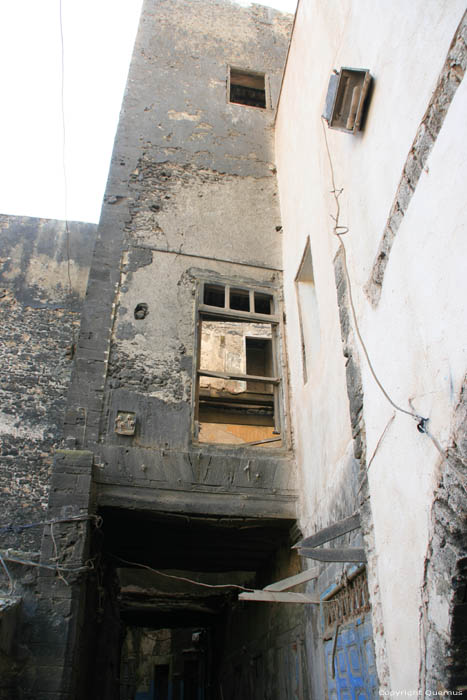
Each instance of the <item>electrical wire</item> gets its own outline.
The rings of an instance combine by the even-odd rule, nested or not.
[[[196,586],[212,589],[238,589],[247,592],[254,592],[254,589],[249,588],[236,584],[209,584],[193,580],[188,578],[167,573],[153,568],[147,565],[126,560],[114,554],[110,554],[111,557],[126,564],[148,570],[154,573],[167,578],[178,580],[189,583]]]
[[[370,371],[377,385],[387,400],[396,410],[405,414],[417,421],[420,431],[425,433],[427,419],[419,415],[415,412],[407,410],[396,404],[389,394],[376,374],[364,341],[361,334],[358,322],[352,294],[352,287],[348,270],[346,247],[341,237],[349,232],[349,228],[339,224],[340,214],[340,205],[339,198],[343,191],[343,188],[338,190],[335,183],[335,178],[333,165],[331,156],[323,116],[322,118],[322,125],[328,159],[330,167],[332,187],[331,193],[334,197],[336,205],[336,215],[330,215],[335,223],[333,230],[334,235],[338,238],[342,252],[344,272],[347,284],[349,302],[353,318],[355,331],[365,356]]]
[[[377,442],[376,446],[368,463],[366,467],[365,472],[361,480],[359,487],[357,491],[357,496],[358,496],[368,475],[368,472],[372,464],[378,450],[391,424],[395,418],[395,414],[394,412],[386,425]]]
[[[57,571],[57,565],[47,564],[41,562],[37,562],[13,556],[7,552],[0,552],[0,559],[14,563],[46,569],[48,570]],[[91,559],[84,566],[78,567],[59,567],[60,571],[68,573],[81,573],[90,571],[94,569]]]
[[[94,514],[71,516],[66,518],[46,520],[37,522],[18,525],[10,524],[0,527],[0,534],[5,534],[11,532],[17,534],[23,530],[35,527],[54,524],[72,522],[77,521],[94,520],[95,525],[98,529],[101,527],[103,520],[101,516]]]
[[[334,235],[338,238],[342,254],[344,272],[346,280],[350,307],[354,324],[354,329],[363,351],[370,371],[377,385],[384,396],[394,409],[413,418],[417,423],[417,428],[419,432],[428,436],[443,459],[456,474],[465,489],[466,480],[459,470],[450,463],[446,454],[437,438],[428,430],[428,418],[421,417],[415,410],[409,411],[395,403],[379,379],[373,367],[367,348],[360,331],[353,299],[351,282],[348,269],[346,249],[342,236],[349,232],[349,228],[340,224],[340,205],[339,198],[344,188],[336,189],[334,169],[327,136],[324,117],[322,117],[321,121],[326,149],[331,174],[332,192],[336,206],[336,214],[331,216],[335,223],[333,230]],[[372,461],[392,419],[391,418],[378,442],[366,471],[368,471]],[[361,482],[358,493],[364,483]],[[408,402],[411,405],[410,398]]]

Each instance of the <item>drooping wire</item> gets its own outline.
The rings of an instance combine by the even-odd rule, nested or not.
[[[322,126],[331,175],[332,188],[331,193],[333,195],[336,205],[336,214],[331,216],[335,223],[333,230],[334,235],[338,238],[342,253],[343,265],[347,286],[350,307],[354,324],[354,329],[363,351],[370,371],[377,385],[386,399],[396,410],[405,414],[417,421],[420,432],[426,432],[426,427],[427,419],[417,414],[416,412],[407,410],[396,404],[387,391],[378,377],[375,371],[366,346],[360,331],[353,299],[352,287],[348,270],[346,248],[342,236],[349,232],[348,227],[340,225],[339,221],[340,217],[340,205],[339,198],[343,191],[343,188],[337,189],[336,185],[333,165],[328,142],[326,130],[324,123],[324,119],[322,116]]]
[[[323,116],[321,121],[328,160],[330,168],[332,187],[332,192],[336,205],[336,215],[330,215],[335,223],[333,230],[334,235],[338,238],[342,253],[343,265],[347,286],[350,306],[356,334],[361,346],[370,371],[377,385],[384,396],[394,409],[411,417],[416,421],[419,432],[428,436],[441,456],[447,463],[451,470],[455,472],[465,489],[467,481],[458,469],[447,458],[446,452],[442,447],[439,441],[428,428],[429,419],[421,416],[414,410],[410,411],[403,408],[394,402],[379,379],[374,369],[365,344],[360,331],[353,299],[351,283],[347,263],[346,248],[342,236],[349,232],[349,228],[340,224],[340,205],[339,198],[344,190],[336,188],[334,169]],[[366,471],[367,473],[376,452],[392,420],[391,418],[377,445]],[[359,488],[359,492],[363,484],[363,481]],[[409,405],[412,405],[409,398]]]
[[[145,569],[164,577],[189,583],[196,586],[212,589],[238,589],[247,592],[252,592],[255,590],[236,584],[209,584],[193,580],[188,578],[167,573],[153,568],[147,565],[126,560],[116,555],[112,554],[110,556],[115,559],[129,565]]]
[[[97,528],[100,528],[103,520],[101,516],[94,514],[90,514],[88,515],[83,515],[71,516],[67,518],[63,518],[47,520],[30,523],[26,523],[18,525],[10,524],[0,527],[0,534],[6,534],[10,532],[14,533],[18,533],[23,530],[35,527],[60,523],[65,523],[77,521],[93,520]]]
[[[68,291],[71,320],[72,344],[71,358],[73,356],[76,345],[75,331],[72,307],[73,290],[71,278],[70,239],[70,234],[68,218],[68,185],[66,163],[66,129],[64,97],[65,79],[65,53],[62,10],[62,0],[59,0],[59,20],[61,48],[61,100],[62,134],[62,165],[64,189],[64,212],[65,232],[67,263],[67,273]]]

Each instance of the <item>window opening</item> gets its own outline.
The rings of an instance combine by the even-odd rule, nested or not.
[[[225,305],[225,288],[220,285],[210,285],[206,284],[204,287],[204,303],[209,305],[223,308]]]
[[[195,417],[196,435],[199,443],[244,444],[259,443],[268,447],[280,447],[282,443],[278,407],[280,379],[277,375],[275,350],[278,319],[270,313],[273,307],[273,296],[250,289],[230,288],[226,284],[224,298],[228,303],[222,311],[215,303],[200,305],[198,326],[199,342],[197,375]],[[205,292],[214,286],[205,284],[201,299],[217,301],[221,296],[212,297]],[[261,308],[265,313],[250,310]],[[255,302],[258,293],[260,304]]]
[[[230,68],[230,102],[240,104],[262,108],[266,108],[265,74],[256,73]]]
[[[270,338],[245,337],[246,365],[246,374],[251,375],[265,377],[272,376],[273,372],[272,342]],[[273,389],[272,385],[265,384],[250,379],[247,383],[247,391],[273,394]]]
[[[240,289],[230,289],[230,309],[250,312],[250,295],[248,290]]]
[[[254,307],[255,313],[270,314],[272,313],[272,299],[273,299],[271,295],[255,292],[254,295]]]
[[[319,313],[314,276],[312,257],[309,238],[308,237],[305,249],[295,281],[296,294],[297,298],[300,334],[303,375],[304,383],[307,383],[313,362],[319,353],[320,347],[320,332]]]

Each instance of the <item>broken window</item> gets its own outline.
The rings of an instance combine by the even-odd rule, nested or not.
[[[265,75],[261,73],[251,72],[234,68],[230,68],[229,93],[229,102],[266,109],[266,102]]]
[[[200,442],[278,447],[282,445],[278,399],[281,383],[277,368],[278,316],[274,295],[265,291],[246,287],[215,284],[203,282],[198,310],[198,350],[194,422],[196,439]]]
[[[308,381],[309,376],[313,361],[318,355],[320,348],[320,329],[319,316],[311,251],[309,238],[308,237],[305,249],[295,280],[295,284],[298,308],[302,359],[303,375],[304,384]]]

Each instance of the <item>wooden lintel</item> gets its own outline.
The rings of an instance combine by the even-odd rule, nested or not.
[[[279,581],[269,585],[264,588],[265,591],[285,591],[295,586],[309,581],[319,576],[320,570],[319,566],[312,569],[309,569],[291,577]]]
[[[299,548],[299,555],[305,557],[320,561],[333,562],[365,562],[367,561],[365,552],[363,548],[319,548]]]
[[[279,378],[275,377],[267,377],[254,375],[226,373],[224,372],[199,369],[198,372],[199,376],[224,379],[224,380],[247,381],[254,381],[269,384],[279,384]]]
[[[255,591],[240,593],[239,596],[239,600],[246,601],[265,602],[311,604],[319,604],[321,600],[307,594],[297,593],[274,592],[265,590],[253,590]]]
[[[221,319],[254,322],[260,322],[273,325],[278,324],[280,320],[278,316],[271,314],[262,314],[237,310],[232,310],[219,307],[212,307],[201,303],[198,308],[203,317],[215,316],[216,320]]]
[[[329,526],[324,528],[317,533],[300,541],[292,548],[315,547],[324,544],[336,538],[360,527],[360,517],[359,513],[355,513],[355,514],[339,521]]]

